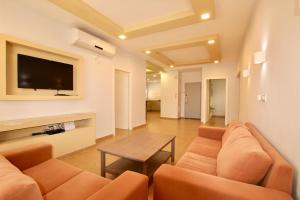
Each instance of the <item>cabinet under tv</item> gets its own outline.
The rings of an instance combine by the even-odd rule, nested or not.
[[[0,34],[0,55],[4,57],[0,59],[0,100],[47,100],[70,99],[78,99],[82,98],[82,59],[80,56],[70,53],[36,44],[20,39],[11,36]]]

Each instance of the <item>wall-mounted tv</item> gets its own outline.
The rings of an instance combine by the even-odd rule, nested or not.
[[[18,81],[18,88],[43,89],[67,90],[73,90],[73,65],[68,64],[49,60],[39,58],[26,55],[18,54],[17,57]]]

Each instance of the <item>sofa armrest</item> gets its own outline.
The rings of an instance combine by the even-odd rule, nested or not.
[[[277,200],[292,200],[292,197],[287,193],[271,189],[249,184],[244,183],[223,178],[216,176],[210,175],[189,170],[169,165],[162,165],[156,172],[154,176],[154,200],[184,200],[188,199],[199,200],[247,200],[264,200],[268,199]]]
[[[32,167],[43,162],[52,158],[52,145],[45,143],[39,143],[41,144],[37,144],[23,147],[3,152],[0,153],[2,155],[14,165],[22,171]]]
[[[117,178],[105,186],[100,190],[86,200],[100,200],[104,199],[115,200],[148,200],[148,179],[149,178],[144,175],[129,171],[126,171],[121,175]]]
[[[222,137],[225,132],[226,128],[211,127],[205,126],[200,126],[198,129],[198,136],[199,136],[211,139],[218,140],[222,140]]]

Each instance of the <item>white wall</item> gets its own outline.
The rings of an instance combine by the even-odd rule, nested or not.
[[[299,172],[300,167],[299,146],[300,137],[298,124],[300,117],[299,107],[300,97],[300,61],[299,57],[300,53],[300,16],[295,16],[294,10],[295,0],[259,0],[253,16],[253,20],[249,28],[241,58],[240,66],[244,69],[250,69],[250,78],[241,78],[240,91],[240,119],[244,121],[249,121],[255,124],[261,131],[271,142],[294,166],[297,171],[295,183],[295,198],[299,198],[300,188],[299,183],[300,179]],[[253,53],[262,50],[266,52],[267,62],[262,65],[253,65]],[[259,94],[267,94],[267,101],[265,104],[257,102],[256,97]]]
[[[115,128],[124,129],[129,129],[129,104],[130,106],[129,97],[129,73],[118,70],[116,70],[115,73]]]
[[[208,89],[207,80],[212,79],[227,78],[227,94],[226,109],[225,113],[226,117],[225,119],[227,123],[235,119],[238,119],[239,107],[239,80],[236,75],[236,69],[237,63],[234,57],[228,56],[224,59],[218,64],[210,64],[202,66],[202,98],[201,111],[202,109],[201,117],[201,121],[204,123],[209,120],[209,113],[207,109],[208,101],[207,91]]]
[[[170,72],[165,72],[161,73],[161,117],[172,118],[179,118],[179,72],[177,71],[168,71]]]
[[[215,107],[214,108],[213,116],[225,116],[225,112],[226,94],[226,80],[224,79],[214,79],[216,80],[211,80],[211,87],[212,91],[211,100],[211,106]]]
[[[148,99],[151,100],[160,100],[161,98],[161,83],[159,82],[149,82],[147,83],[147,87]]]
[[[202,74],[201,70],[198,69],[197,71],[184,71],[180,73],[180,116],[183,117],[184,117],[185,111],[185,85],[186,83],[201,82],[202,80]],[[201,103],[200,101],[199,103]]]
[[[116,56],[112,59],[100,56],[93,53],[73,46],[69,44],[71,26],[55,20],[38,13],[24,4],[20,5],[19,1],[1,0],[0,13],[0,32],[16,36],[24,39],[30,41],[66,51],[79,54],[84,57],[84,100],[48,101],[0,101],[0,120],[4,120],[39,116],[60,114],[91,111],[97,113],[97,137],[101,137],[110,134],[114,133],[114,72],[115,68],[130,72],[130,84],[131,92],[130,96],[132,105],[130,112],[131,123],[133,127],[138,126],[145,123],[145,91],[146,85],[145,64],[144,60],[126,51],[119,48]]]

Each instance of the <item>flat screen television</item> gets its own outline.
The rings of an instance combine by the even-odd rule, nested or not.
[[[67,90],[73,90],[73,65],[54,61],[39,58],[26,55],[18,54],[17,57],[18,81],[18,88],[43,89]]]

